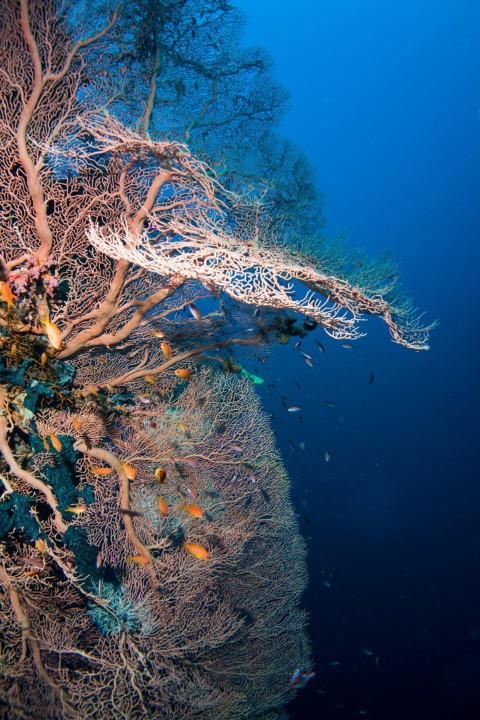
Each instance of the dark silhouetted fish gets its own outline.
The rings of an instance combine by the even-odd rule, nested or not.
[[[260,488],[260,491],[263,497],[267,502],[271,502],[270,496],[268,494],[263,488]]]

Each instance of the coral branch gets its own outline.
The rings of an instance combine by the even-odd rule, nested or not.
[[[120,510],[123,511],[123,522],[128,539],[136,550],[151,563],[155,560],[147,547],[141,542],[135,533],[132,519],[129,513],[131,511],[130,502],[130,482],[122,463],[112,452],[102,448],[89,448],[84,444],[79,443],[77,448],[89,457],[105,462],[114,469],[120,479]]]
[[[42,680],[49,686],[57,698],[59,699],[66,714],[65,717],[77,717],[67,692],[61,687],[56,684],[45,668],[42,660],[40,647],[38,641],[32,636],[29,617],[22,604],[20,596],[13,586],[4,566],[0,566],[0,581],[7,589],[15,616],[22,632],[22,643],[24,647],[28,644],[32,653],[37,671]]]
[[[67,526],[64,522],[61,514],[58,508],[58,503],[52,491],[47,484],[38,479],[31,473],[22,469],[18,464],[14,457],[7,440],[8,430],[8,423],[6,413],[6,396],[5,389],[0,386],[0,451],[8,465],[11,473],[42,494],[53,512],[55,525],[59,532],[63,533],[67,530]]]

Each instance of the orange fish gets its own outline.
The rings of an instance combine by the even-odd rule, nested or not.
[[[40,363],[43,368],[47,363],[48,359],[48,357],[47,353],[43,352],[40,359]]]
[[[25,575],[28,577],[31,577],[39,574],[44,570],[42,569],[34,569],[26,571]]]
[[[180,378],[188,381],[191,377],[191,374],[189,370],[185,368],[179,368],[174,371],[175,375]]]
[[[78,431],[81,429],[81,424],[79,419],[75,414],[72,421],[72,422],[74,429]]]
[[[66,511],[79,515],[84,513],[85,511],[86,513],[87,507],[84,505],[76,505],[72,506],[67,506]]]
[[[110,475],[113,471],[113,469],[109,467],[91,467],[90,470],[93,474],[95,474],[99,476],[106,476]]]
[[[121,466],[126,475],[129,480],[134,480],[136,475],[136,469],[131,466],[127,464],[122,461]]]
[[[185,504],[184,508],[192,517],[199,518],[203,518],[204,513],[203,512],[201,508],[195,505],[189,504]]]
[[[13,303],[14,297],[11,289],[7,283],[3,281],[0,281],[0,301],[6,303],[9,309],[13,307]]]
[[[145,375],[144,378],[146,382],[150,384],[154,384],[155,382],[155,380],[153,376],[151,375]]]
[[[152,330],[152,336],[158,339],[164,339],[165,337],[165,333],[161,331],[157,330]]]
[[[162,515],[167,516],[168,514],[168,507],[166,503],[160,495],[157,499],[159,510]]]
[[[95,385],[90,384],[85,387],[85,388],[81,390],[81,395],[85,397],[89,395],[94,395],[92,396],[98,397],[98,389]]]
[[[36,548],[40,553],[44,554],[46,549],[46,545],[44,540],[38,537],[35,543]]]
[[[166,482],[166,472],[163,468],[159,467],[155,469],[155,479],[157,482],[162,484]]]
[[[187,426],[183,420],[180,420],[178,423],[178,427],[184,432],[188,431],[187,430]]]
[[[50,446],[49,448],[48,442],[46,438],[43,438],[43,445],[45,450],[50,451]]]
[[[62,448],[62,444],[58,437],[54,434],[49,432],[48,437],[50,438],[50,442],[56,451],[61,452]]]
[[[51,322],[47,319],[48,320],[41,320],[41,322],[44,326],[47,337],[51,345],[56,349],[60,349],[62,344],[61,334],[58,328],[55,324]]]
[[[170,359],[172,356],[172,350],[169,344],[165,342],[162,342],[160,346],[161,350],[163,354],[166,359]]]
[[[97,570],[98,568],[99,570],[103,563],[103,557],[101,552],[99,552],[97,556],[96,565]]]
[[[144,565],[149,563],[150,562],[148,558],[144,556],[140,555],[138,555],[132,556],[130,555],[126,557],[126,560],[134,563],[140,565]]]
[[[203,547],[197,544],[192,543],[184,542],[182,546],[192,554],[199,559],[205,560],[209,560],[209,554],[207,550]]]

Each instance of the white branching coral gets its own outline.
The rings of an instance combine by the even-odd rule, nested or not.
[[[255,248],[251,241],[242,246],[233,243],[226,228],[207,219],[204,225],[192,219],[189,223],[184,216],[172,219],[167,228],[162,223],[162,233],[160,237],[147,230],[140,235],[132,233],[125,223],[122,232],[111,232],[92,224],[87,237],[96,249],[118,260],[122,259],[162,276],[177,276],[209,283],[234,299],[247,304],[297,311],[314,318],[333,337],[341,339],[355,338],[360,335],[357,325],[362,308],[345,294],[345,304],[332,303],[309,290],[297,300],[295,281],[324,288],[331,286],[331,294],[340,294],[341,282],[310,269],[289,263],[279,254],[260,248]]]

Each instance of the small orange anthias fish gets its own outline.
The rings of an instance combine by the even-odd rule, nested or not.
[[[4,281],[0,281],[0,302],[6,302],[9,309],[13,307],[13,303],[14,297],[11,289],[9,285]]]
[[[155,378],[151,375],[145,375],[144,378],[146,382],[150,384],[154,384],[155,382]]]
[[[85,512],[86,512],[87,508],[85,505],[76,505],[72,506],[67,506],[66,511],[79,515]]]
[[[196,558],[204,560],[208,560],[210,556],[207,550],[203,547],[197,544],[185,542],[183,543],[183,547],[196,557]]]
[[[138,555],[134,556],[130,555],[126,557],[126,561],[132,562],[139,565],[144,565],[148,563],[149,563],[149,559],[146,557],[142,555]]]
[[[49,432],[48,436],[53,447],[53,448],[59,452],[61,452],[62,448],[62,444],[58,437],[54,434]]]
[[[163,484],[166,482],[166,472],[163,468],[159,467],[157,467],[155,471],[155,479],[158,483]]]
[[[169,344],[163,341],[160,345],[161,350],[163,354],[166,359],[170,359],[172,356],[172,350]]]
[[[185,368],[179,368],[174,371],[175,375],[181,379],[188,380],[190,380],[191,376],[191,374],[189,370]]]
[[[90,470],[93,474],[100,476],[106,476],[110,475],[113,471],[113,469],[109,467],[91,467]]]
[[[184,510],[189,513],[192,517],[199,518],[203,518],[204,513],[203,512],[201,508],[195,505],[191,504],[188,504],[184,505]]]
[[[168,514],[168,507],[166,503],[163,498],[160,495],[157,499],[158,507],[160,512],[163,516],[167,516]]]
[[[187,430],[187,426],[183,420],[181,420],[177,422],[179,428],[184,432],[188,431]]]
[[[88,395],[92,395],[96,397],[99,397],[98,389],[95,385],[91,384],[90,384],[83,388],[80,392],[83,397],[87,397]]]
[[[48,319],[41,319],[40,322],[44,326],[45,332],[50,343],[57,350],[61,348],[62,343],[61,334],[57,326]]]
[[[75,430],[79,431],[81,428],[81,424],[79,419],[78,416],[74,415],[72,421],[73,426]]]
[[[40,538],[37,538],[35,542],[35,546],[38,551],[43,554],[45,553],[46,549],[46,545],[44,540]]]
[[[136,475],[136,469],[131,466],[127,464],[122,461],[120,465],[128,479],[130,480],[134,480]]]

